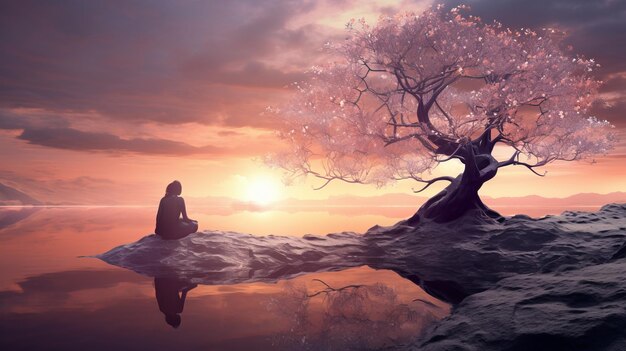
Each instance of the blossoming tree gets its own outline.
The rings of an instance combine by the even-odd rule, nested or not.
[[[477,194],[482,185],[495,176],[500,167],[521,166],[539,175],[537,168],[558,160],[573,161],[608,152],[615,140],[610,124],[587,115],[599,84],[589,74],[597,65],[593,60],[569,56],[562,48],[562,34],[548,28],[539,33],[526,29],[511,31],[498,23],[484,24],[479,18],[461,15],[462,8],[445,9],[439,6],[419,15],[409,13],[393,17],[383,17],[372,28],[363,20],[347,24],[350,35],[344,44],[330,46],[339,55],[337,61],[310,69],[308,81],[296,84],[297,91],[291,103],[275,112],[285,128],[279,133],[289,146],[285,151],[270,158],[270,162],[285,169],[289,176],[313,175],[323,180],[320,188],[335,180],[353,183],[369,183],[382,186],[389,182],[410,179],[423,183],[422,190],[436,182],[445,181],[450,183],[445,189],[426,202],[411,219],[412,224],[425,219],[440,222],[451,221],[471,211],[475,215],[497,218],[498,214],[485,206]],[[457,176],[426,177],[437,164],[458,159],[465,169]],[[510,157],[498,161],[492,154],[496,146],[510,149]]]

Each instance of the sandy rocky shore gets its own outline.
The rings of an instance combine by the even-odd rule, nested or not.
[[[513,216],[500,223],[470,220],[471,216],[446,224],[423,223],[414,227],[401,222],[391,227],[373,227],[364,234],[345,232],[321,236],[307,235],[303,237],[259,236],[231,232],[207,231],[192,235],[179,241],[164,241],[152,234],[136,242],[118,247],[97,257],[109,263],[130,269],[148,276],[170,275],[202,284],[228,284],[286,279],[311,272],[332,271],[364,265],[377,269],[390,269],[419,285],[432,295],[453,304],[452,313],[403,349],[418,350],[626,350],[626,204],[609,204],[596,213],[572,212],[535,219],[525,216]]]

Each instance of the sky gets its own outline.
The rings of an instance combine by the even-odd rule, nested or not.
[[[80,1],[0,1],[0,183],[15,187],[43,201],[100,204],[153,204],[163,194],[165,186],[174,178],[182,181],[184,197],[223,196],[252,201],[262,191],[266,200],[285,198],[321,199],[340,194],[370,196],[392,193],[407,193],[420,185],[407,181],[380,189],[373,186],[333,183],[321,190],[312,189],[321,182],[310,178],[287,188],[281,183],[281,172],[269,168],[259,160],[266,154],[281,148],[275,135],[276,121],[264,112],[267,107],[284,105],[292,91],[289,84],[302,78],[305,69],[329,59],[323,44],[346,37],[345,24],[352,18],[364,18],[373,23],[379,15],[407,11],[421,12],[433,1],[331,0],[287,1]],[[544,0],[467,0],[471,13],[488,21],[497,20],[512,28],[558,27],[567,31],[575,52],[593,58],[603,66],[594,74],[605,83],[592,113],[613,123],[621,136],[626,134],[626,49],[622,39],[626,29],[626,1]],[[626,144],[623,137],[615,150],[595,162],[557,163],[546,167],[547,177],[538,177],[523,168],[510,167],[500,170],[497,177],[485,185],[480,193],[493,197],[533,195],[561,197],[583,192],[607,193],[626,190]],[[444,163],[434,173],[456,175],[461,167]],[[422,195],[432,195],[443,187],[437,184]],[[455,0],[442,0],[448,8],[461,3]]]

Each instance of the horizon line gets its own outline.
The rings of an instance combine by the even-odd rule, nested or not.
[[[278,210],[286,208],[411,208],[417,206],[405,205],[329,205],[325,206],[321,205],[313,206],[293,206],[293,205],[278,207],[257,205],[258,211],[265,211]],[[157,207],[152,205],[0,205],[0,208],[152,208]],[[496,207],[513,208],[524,208],[539,207],[536,205],[499,205]],[[607,204],[598,204],[594,205],[586,204],[568,204],[568,206],[581,207],[596,207],[605,205]],[[218,205],[212,206],[208,205],[194,206],[196,208],[218,208],[231,207],[230,205]],[[562,207],[562,205],[542,205],[541,208],[555,208]],[[242,209],[244,212],[250,209]]]

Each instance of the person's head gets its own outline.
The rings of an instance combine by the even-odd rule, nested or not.
[[[182,186],[180,182],[176,180],[172,182],[166,187],[166,196],[169,195],[180,195],[182,192]]]
[[[167,324],[171,325],[173,328],[177,328],[180,326],[181,322],[181,316],[177,314],[166,314],[165,316],[165,320]]]

